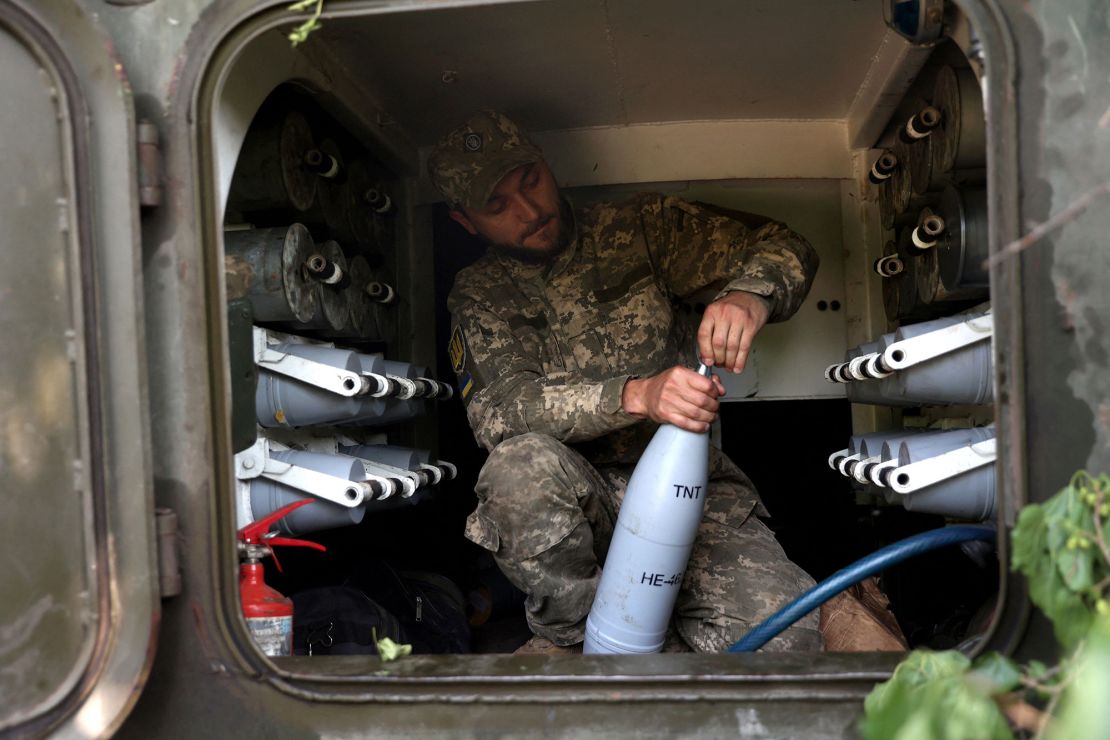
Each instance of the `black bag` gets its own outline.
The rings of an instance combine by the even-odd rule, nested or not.
[[[410,643],[409,638],[397,617],[358,589],[344,586],[335,586],[310,589],[294,594],[293,651],[295,655],[339,655],[378,654],[373,635],[380,639],[388,637],[398,643]]]
[[[470,652],[470,628],[466,610],[465,598],[459,588],[448,578],[435,573],[419,571],[402,571],[399,576],[409,603],[413,606],[410,613],[401,612],[400,619],[414,642],[414,651],[443,654]]]
[[[362,565],[351,579],[351,584],[358,587],[397,617],[410,639],[415,654],[430,654],[468,653],[470,649],[470,628],[467,616],[465,599],[459,588],[447,577],[427,571],[400,571],[384,561],[373,561]]]

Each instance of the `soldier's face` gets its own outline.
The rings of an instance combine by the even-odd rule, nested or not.
[[[564,246],[558,186],[545,162],[541,161],[519,167],[511,171],[498,183],[483,209],[478,210],[466,208],[450,211],[450,216],[472,234],[481,236],[500,249],[523,259],[540,260],[549,259],[561,252]]]

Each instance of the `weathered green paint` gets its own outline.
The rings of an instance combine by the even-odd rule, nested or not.
[[[248,299],[242,298],[228,301],[228,352],[230,360],[231,402],[233,408],[231,418],[231,428],[232,449],[237,452],[249,447],[257,439],[257,427],[255,421],[255,390],[257,382],[257,371],[254,358],[251,305]]]
[[[85,11],[71,3],[3,2],[0,7],[3,38],[16,37],[39,58],[23,89],[5,88],[4,150],[5,202],[3,250],[6,279],[23,280],[0,291],[5,327],[5,350],[19,374],[4,381],[18,396],[5,402],[0,418],[12,433],[18,425],[44,458],[50,480],[34,482],[32,491],[13,481],[18,472],[3,464],[5,541],[15,546],[5,557],[4,602],[13,605],[27,598],[50,609],[36,617],[34,607],[23,615],[25,633],[6,611],[0,623],[2,670],[22,682],[12,715],[5,711],[0,727],[19,721],[18,732],[36,734],[52,727],[69,734],[109,730],[125,717],[149,668],[159,616],[149,446],[149,432],[137,215],[134,122],[129,94],[109,42]],[[4,67],[4,86],[19,84],[18,60]],[[53,94],[54,114],[34,106]],[[23,409],[33,409],[37,418],[19,421]],[[33,708],[26,700],[35,695],[48,700]],[[46,395],[34,388],[45,382],[54,385]],[[8,452],[18,451],[15,440],[3,444]],[[65,154],[48,151],[50,138]],[[63,629],[55,620],[56,613],[69,621]],[[49,191],[63,187],[61,203]],[[21,203],[36,212],[18,214]],[[10,709],[8,689],[0,703]]]
[[[0,570],[0,592],[11,596],[0,601],[0,623],[11,648],[0,651],[0,692],[7,710],[0,726],[35,716],[75,686],[88,665],[102,615],[97,608],[98,583],[86,544],[94,540],[89,450],[88,375],[85,363],[85,291],[79,277],[81,252],[72,205],[76,192],[76,173],[64,153],[73,140],[68,125],[71,103],[51,59],[15,34],[0,32],[0,97],[22,103],[0,107],[0,129],[7,133],[9,146],[0,151],[0,169],[8,174],[0,181],[0,239],[5,245],[6,269],[0,271],[0,298],[21,310],[0,312],[0,332],[6,339],[0,359],[0,469],[4,478],[4,515],[0,517],[0,561],[20,565]],[[87,614],[87,619],[72,619],[73,614]]]
[[[271,664],[254,651],[238,613],[231,480],[225,308],[219,302],[222,265],[212,208],[211,143],[206,130],[215,76],[253,29],[283,16],[286,1],[194,0],[119,7],[95,3],[135,92],[134,108],[161,127],[166,169],[165,203],[142,218],[141,269],[129,247],[136,209],[123,203],[134,190],[133,143],[124,135],[127,101],[109,65],[87,63],[107,48],[74,1],[41,4],[48,26],[64,36],[89,88],[115,103],[96,102],[96,188],[102,309],[115,322],[103,328],[108,376],[104,400],[112,422],[106,486],[116,503],[105,512],[122,563],[137,569],[119,571],[116,633],[133,638],[99,679],[116,679],[113,707],[125,712],[149,660],[147,632],[157,631],[157,650],[149,680],[121,732],[135,737],[382,735],[621,735],[646,729],[669,735],[751,735],[807,737],[851,736],[864,694],[894,665],[891,656],[661,656],[650,658],[562,658],[474,656],[406,660],[383,666],[369,659],[335,659],[321,676],[309,672],[324,664],[295,658]],[[1077,467],[1110,470],[1110,337],[1103,326],[1110,314],[1110,251],[1104,247],[1110,216],[1105,197],[1018,256],[993,266],[1003,518],[1009,522],[1024,501],[1047,499]],[[980,33],[987,58],[992,241],[996,249],[1061,211],[1105,179],[1110,167],[1106,108],[1110,90],[1107,9],[1103,0],[967,0],[963,5]],[[148,588],[137,585],[152,520],[145,482],[152,477],[157,504],[173,508],[180,516],[185,594],[163,604],[161,625]],[[1040,622],[1029,622],[1020,582],[1007,581],[992,642],[1021,655],[1040,652],[1052,641]],[[328,1],[328,11],[378,10],[391,4]],[[149,411],[144,407],[146,383],[134,375],[145,366],[150,388]],[[77,734],[89,705],[63,728]],[[149,474],[142,439],[151,439],[153,474]],[[72,697],[53,718],[79,707],[82,698]],[[144,292],[141,312],[132,291],[139,278]]]

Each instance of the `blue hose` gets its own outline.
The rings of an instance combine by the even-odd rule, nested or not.
[[[923,532],[887,546],[861,559],[813,587],[756,626],[753,630],[728,648],[729,653],[754,652],[791,625],[845,589],[893,565],[925,552],[954,544],[975,540],[994,541],[997,535],[995,528],[989,526],[957,525]]]

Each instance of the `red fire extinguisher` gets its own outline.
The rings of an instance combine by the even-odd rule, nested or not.
[[[271,525],[298,508],[313,502],[312,498],[294,502],[275,511],[263,518],[248,524],[238,531],[239,548],[242,559],[239,577],[240,599],[244,615],[256,643],[267,656],[286,656],[292,654],[293,625],[293,601],[265,583],[261,559],[269,555],[274,557],[275,565],[281,570],[279,562],[272,548],[276,546],[290,546],[307,547],[323,551],[327,550],[324,546],[313,542],[276,536],[270,529]]]

